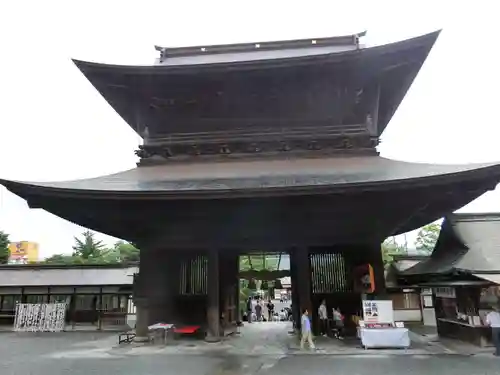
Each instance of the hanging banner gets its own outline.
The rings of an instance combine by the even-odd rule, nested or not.
[[[370,324],[394,324],[394,316],[392,300],[363,300],[362,304],[363,306],[363,319],[365,323]]]
[[[14,331],[19,332],[58,332],[63,331],[65,327],[66,303],[53,303],[31,304],[22,304],[20,303],[16,305],[16,311],[14,325]]]

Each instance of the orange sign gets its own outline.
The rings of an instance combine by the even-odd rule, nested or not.
[[[354,270],[354,288],[356,292],[363,293],[373,293],[375,290],[375,280],[373,268],[370,264],[367,264],[356,267]]]
[[[18,242],[14,242],[9,244],[9,249],[10,253],[9,262],[16,263],[38,262],[38,255],[39,251],[37,243],[26,241],[22,241]]]

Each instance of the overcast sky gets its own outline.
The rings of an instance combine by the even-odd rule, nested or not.
[[[334,36],[368,30],[364,43],[375,45],[401,40],[439,29],[444,29],[421,72],[384,134],[380,150],[382,156],[414,162],[455,163],[500,161],[498,101],[500,55],[496,43],[497,8],[492,1],[313,1],[216,1],[97,1],[17,1],[0,1],[0,174],[2,178],[37,181],[66,180],[94,177],[133,168],[137,160],[133,152],[141,140],[104,100],[71,62],[70,58],[108,63],[149,65],[158,57],[153,45],[176,46]],[[0,187],[0,229],[10,234],[12,240],[38,241],[43,258],[55,253],[71,252],[74,236],[82,232],[82,228],[41,210],[30,210],[24,201]],[[500,189],[470,204],[465,211],[500,211]],[[108,244],[115,240],[100,234]]]

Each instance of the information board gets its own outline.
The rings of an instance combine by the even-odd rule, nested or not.
[[[393,305],[391,300],[363,300],[363,319],[365,323],[370,324],[384,324],[382,323],[393,324],[394,322],[394,318]]]

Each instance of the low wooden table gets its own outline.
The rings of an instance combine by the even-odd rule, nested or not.
[[[174,330],[175,327],[174,324],[158,323],[148,327],[149,331],[152,331],[154,334],[152,340],[154,343],[158,337],[160,338],[162,343],[166,345],[167,341],[168,333]],[[160,333],[159,335],[157,334]]]
[[[136,336],[136,333],[132,331],[127,331],[129,332],[126,332],[119,334],[119,344],[126,343],[131,343]]]

